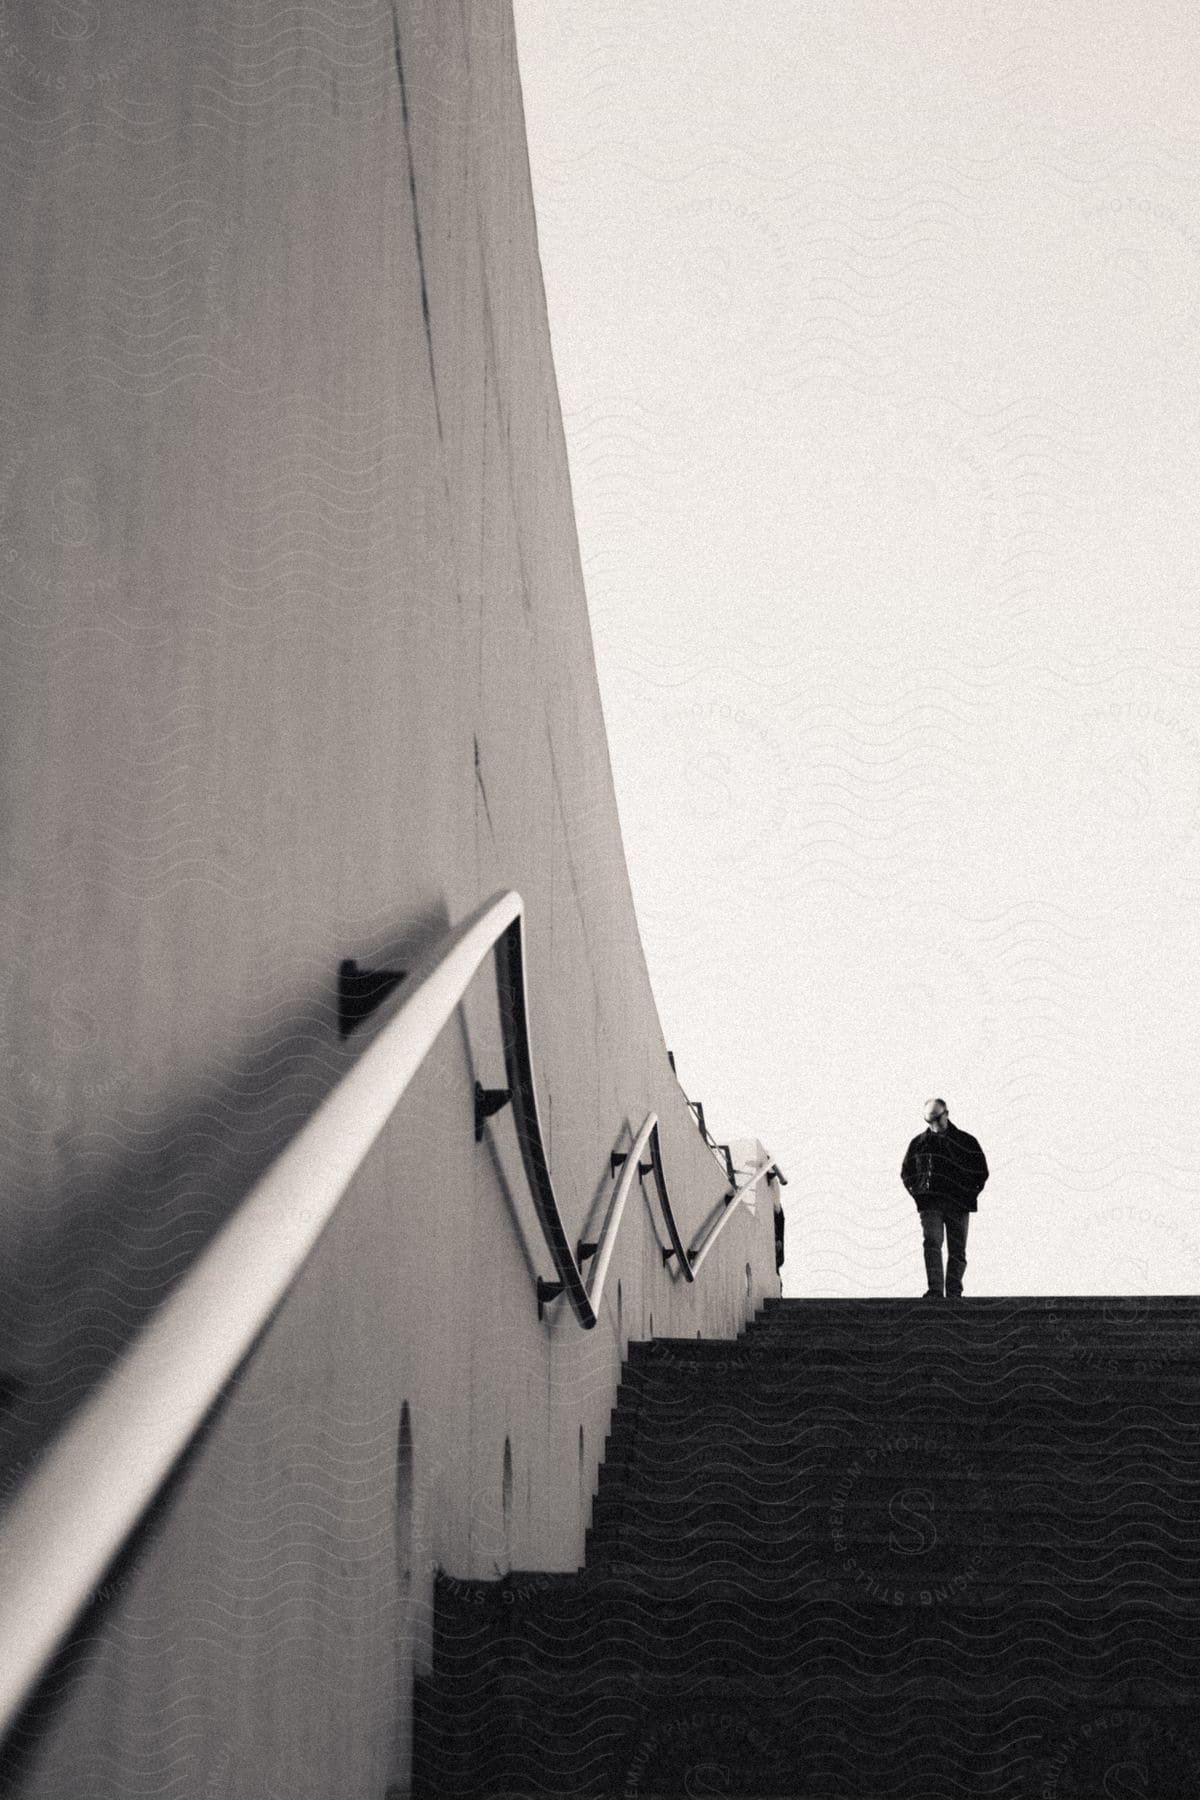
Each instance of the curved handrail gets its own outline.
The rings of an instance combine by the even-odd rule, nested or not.
[[[694,1281],[694,1272],[689,1258],[685,1251],[669,1201],[667,1186],[662,1164],[660,1142],[656,1126],[651,1138],[651,1157],[654,1176],[671,1242],[670,1246],[663,1251],[663,1265],[675,1257],[677,1267],[688,1281]]]
[[[504,1054],[512,1112],[527,1178],[544,1236],[561,1281],[554,1287],[539,1281],[539,1304],[564,1288],[581,1326],[593,1328],[598,1319],[575,1256],[568,1241],[549,1170],[537,1102],[533,1067],[523,949],[523,905],[514,890],[515,910],[510,922],[498,933],[495,947],[501,1012],[504,1028]]]
[[[625,1205],[632,1187],[634,1175],[642,1172],[641,1153],[649,1143],[651,1160],[649,1167],[654,1173],[663,1215],[674,1249],[664,1254],[664,1259],[678,1251],[686,1280],[694,1280],[694,1274],[683,1255],[678,1229],[662,1169],[657,1114],[652,1111],[647,1116],[630,1150],[624,1154],[621,1176],[612,1198],[588,1283],[588,1295],[594,1309],[598,1307]]]
[[[694,1263],[683,1252],[662,1172],[656,1115],[648,1114],[609,1213],[601,1259],[587,1289],[567,1238],[547,1164],[534,1082],[523,959],[523,901],[515,889],[497,892],[416,958],[387,1022],[248,1193],[44,1454],[0,1520],[0,1570],[9,1576],[0,1626],[0,1736],[4,1733],[114,1558],[131,1536],[222,1390],[299,1275],[357,1171],[490,949],[495,951],[511,1103],[524,1163],[543,1234],[580,1324],[592,1327],[620,1218],[647,1138],[672,1249],[689,1281],[716,1235],[712,1233]]]
[[[697,1248],[687,1254],[693,1274],[697,1272],[740,1204],[764,1176],[770,1177],[776,1168],[773,1158],[767,1157],[756,1169],[749,1179],[725,1197],[724,1209]]]
[[[627,1199],[632,1189],[634,1174],[640,1171],[640,1156],[652,1132],[657,1126],[657,1115],[650,1111],[629,1151],[625,1154],[618,1183],[613,1195],[590,1274],[588,1285],[588,1296],[594,1310],[598,1307]]]

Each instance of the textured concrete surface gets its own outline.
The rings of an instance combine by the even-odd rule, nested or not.
[[[0,150],[5,162],[6,291],[0,326],[0,730],[4,1257],[0,1261],[4,1492],[13,1493],[45,1443],[354,1054],[338,1041],[334,1000],[339,959],[400,965],[496,888],[517,886],[527,905],[534,1055],[551,1165],[572,1237],[595,1230],[611,1192],[608,1160],[654,1107],[685,1232],[696,1233],[727,1187],[668,1065],[631,905],[592,655],[537,253],[512,27],[507,4],[259,1],[21,8],[0,0]],[[377,1796],[407,1768],[409,1678],[429,1661],[431,1576],[577,1567],[621,1356],[631,1337],[733,1335],[775,1283],[769,1207],[734,1224],[693,1290],[663,1267],[649,1202],[630,1205],[597,1330],[584,1335],[560,1304],[538,1325],[532,1280],[550,1272],[505,1114],[474,1144],[472,1082],[503,1082],[494,980],[485,966],[134,1551],[113,1573],[9,1751],[10,1792],[41,1796]]]

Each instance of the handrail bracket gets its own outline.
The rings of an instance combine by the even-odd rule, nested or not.
[[[337,989],[338,1031],[343,1040],[363,1021],[384,1002],[407,975],[407,970],[360,968],[355,959],[345,958],[339,963]]]
[[[539,1323],[543,1318],[544,1306],[555,1299],[564,1291],[565,1283],[561,1281],[555,1282],[538,1276],[537,1283],[537,1307]]]
[[[610,1175],[615,1176],[617,1172],[628,1160],[629,1152],[613,1150],[610,1154]],[[638,1161],[638,1176],[642,1179],[653,1170],[653,1162]]]
[[[663,1247],[662,1252],[662,1258],[664,1267],[678,1252],[672,1247]],[[688,1266],[691,1267],[696,1261],[699,1251],[695,1248],[689,1248],[685,1253]]]
[[[495,1114],[512,1100],[512,1092],[511,1088],[499,1089],[485,1089],[476,1078],[475,1085],[475,1142],[481,1142],[485,1119]]]

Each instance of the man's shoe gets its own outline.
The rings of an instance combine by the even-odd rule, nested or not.
[[[957,1291],[947,1290],[945,1298],[951,1300],[960,1300],[964,1297],[961,1291]]]
[[[945,1297],[940,1291],[934,1290],[927,1290],[922,1297],[925,1298],[936,1298],[941,1299]]]

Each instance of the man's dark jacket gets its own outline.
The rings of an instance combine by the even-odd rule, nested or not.
[[[911,1141],[902,1163],[901,1180],[919,1208],[934,1207],[974,1213],[977,1209],[977,1196],[987,1181],[989,1172],[983,1152],[977,1140],[948,1121],[946,1132],[938,1134],[930,1128]]]

